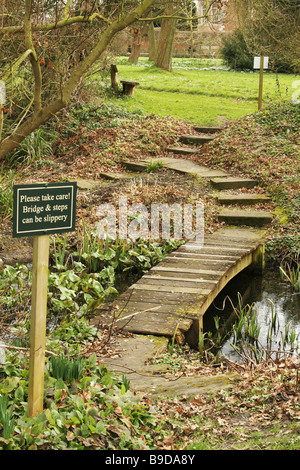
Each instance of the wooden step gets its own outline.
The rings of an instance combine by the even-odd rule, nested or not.
[[[194,126],[194,129],[196,132],[208,134],[212,134],[220,132],[222,129],[221,127],[215,126]]]
[[[249,178],[233,177],[226,177],[222,178],[215,178],[211,179],[211,184],[217,189],[221,189],[219,190],[226,189],[249,188],[251,188],[255,187],[258,183],[258,182],[254,180]]]
[[[202,145],[206,143],[210,142],[215,138],[213,137],[215,136],[202,134],[203,135],[181,135],[179,138],[182,143],[190,145],[190,144],[195,145]]]
[[[271,213],[266,211],[255,211],[231,209],[224,209],[219,212],[218,217],[219,222],[225,222],[230,225],[238,225],[257,226],[261,227],[267,225],[271,223],[273,218]]]
[[[167,152],[173,153],[176,154],[183,154],[181,155],[190,154],[194,154],[199,152],[199,148],[195,147],[191,147],[185,146],[184,147],[180,146],[171,146],[166,148]]]
[[[177,329],[182,333],[186,333],[191,327],[193,322],[192,319],[184,318],[180,318],[177,314],[173,315],[168,313],[164,313],[162,310],[158,311],[150,311],[136,315],[130,305],[128,309],[124,309],[123,312],[128,314],[128,318],[121,319],[118,323],[118,328],[122,328],[126,331],[133,333],[145,335],[156,335],[168,337],[173,337]]]
[[[148,164],[147,162],[143,161],[133,162],[135,161],[123,161],[122,164],[123,165],[129,170],[136,171],[146,171]]]
[[[218,202],[221,204],[228,205],[232,204],[245,205],[254,205],[254,204],[270,202],[270,197],[264,194],[236,194],[222,193],[221,191],[221,193],[217,195]]]

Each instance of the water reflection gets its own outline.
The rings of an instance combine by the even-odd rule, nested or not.
[[[233,349],[229,343],[233,341],[233,336],[231,330],[232,326],[237,318],[232,305],[238,307],[238,292],[243,301],[243,305],[255,303],[256,314],[258,323],[260,327],[259,340],[262,345],[267,348],[267,339],[272,317],[276,313],[276,327],[272,332],[272,349],[277,349],[282,346],[282,341],[285,333],[294,330],[296,337],[295,345],[300,343],[300,293],[295,293],[288,282],[281,279],[279,270],[266,270],[263,276],[253,276],[247,269],[229,283],[227,287],[217,298],[204,316],[204,331],[216,333],[214,317],[219,317],[220,326],[218,331],[223,336],[228,333],[220,353],[233,360],[238,360],[239,356]]]

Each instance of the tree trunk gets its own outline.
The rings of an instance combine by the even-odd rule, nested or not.
[[[140,55],[141,41],[142,37],[142,33],[141,29],[133,28],[135,29],[134,34],[131,51],[128,61],[131,63],[137,63]]]
[[[137,63],[140,55],[141,45],[143,37],[147,34],[148,27],[148,23],[144,23],[138,28],[134,28],[134,36],[132,46],[132,50],[129,58],[129,62],[133,63]]]
[[[116,91],[118,91],[118,70],[116,65],[115,64],[111,64],[111,87]]]
[[[149,23],[148,31],[149,45],[149,61],[150,61],[154,62],[156,58],[157,47],[156,42],[155,30],[153,21]]]
[[[156,66],[168,71],[172,72],[172,57],[174,41],[176,28],[176,22],[178,21],[170,16],[177,10],[174,4],[169,4],[166,9],[165,13],[168,17],[163,19],[160,33],[156,59],[155,64]]]

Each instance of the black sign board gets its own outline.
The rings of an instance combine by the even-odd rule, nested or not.
[[[48,183],[40,184],[18,185],[14,185],[13,230],[13,237],[17,237],[36,236],[57,233],[70,232],[75,230],[77,183]]]

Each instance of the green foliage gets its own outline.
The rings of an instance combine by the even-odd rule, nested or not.
[[[6,265],[0,272],[0,321],[11,324],[9,329],[12,343],[13,342],[17,341],[17,346],[28,346],[28,333],[29,311],[29,306],[31,295],[30,289],[31,285],[31,272],[27,266],[19,265],[15,266]]]
[[[78,251],[74,253],[74,257],[88,269],[88,273],[103,270],[103,277],[106,276],[112,283],[114,280],[113,273],[125,273],[130,270],[139,275],[151,268],[155,264],[160,261],[171,251],[179,245],[175,240],[171,239],[162,242],[146,241],[141,239],[133,242],[129,239],[103,240],[98,237],[96,231],[89,231],[84,227],[83,235],[78,245]]]
[[[231,69],[236,70],[252,70],[253,66],[253,56],[249,52],[246,45],[242,32],[239,30],[235,30],[232,34],[228,35],[224,35],[222,42],[221,56],[225,62]]]
[[[0,219],[8,216],[12,213],[13,207],[13,195],[14,177],[14,173],[11,169],[6,172],[5,176],[0,174]]]
[[[83,346],[99,338],[99,330],[89,322],[89,314],[104,300],[117,293],[116,284],[118,276],[128,276],[129,271],[140,275],[165,256],[168,252],[177,247],[178,243],[171,240],[161,243],[138,240],[135,244],[129,240],[99,240],[96,234],[85,230],[75,253],[67,238],[51,237],[50,269],[48,287],[48,328],[46,349],[54,353],[47,362],[45,370],[45,409],[37,418],[27,418],[26,413],[26,399],[28,392],[28,358],[8,351],[5,364],[0,364],[0,449],[7,449],[120,449],[142,449],[151,447],[151,431],[144,440],[137,437],[145,426],[151,429],[157,420],[149,407],[141,403],[130,391],[130,383],[126,376],[115,377],[104,367],[98,367],[96,357],[84,358],[81,353]],[[7,322],[6,329],[12,341],[18,340],[18,345],[28,346],[29,319],[31,287],[31,271],[26,265],[4,266],[0,274],[0,318]]]
[[[137,437],[142,434],[142,429],[146,426],[150,429],[156,425],[156,418],[151,408],[145,405],[134,395],[130,392],[128,379],[124,376],[120,378],[109,372],[106,367],[97,365],[96,355],[81,360],[77,378],[72,381],[61,377],[61,365],[63,370],[67,363],[62,356],[55,361],[51,358],[48,362],[45,374],[45,400],[43,412],[36,417],[27,417],[27,411],[24,405],[28,391],[28,359],[21,358],[16,354],[9,354],[7,364],[0,366],[0,394],[6,394],[0,397],[0,421],[3,413],[7,422],[10,417],[10,425],[6,428],[5,435],[0,423],[0,449],[11,450],[36,450],[41,449],[64,450],[71,449],[75,450],[94,449],[151,449],[151,439],[149,433],[149,441]],[[58,377],[53,377],[53,366],[56,361],[55,369]]]
[[[118,292],[110,284],[106,287],[105,282],[110,282],[107,278],[110,274],[105,270],[89,274],[84,270],[84,266],[80,263],[76,263],[71,270],[66,267],[62,268],[57,272],[53,271],[49,273],[49,288],[48,303],[50,311],[55,314],[65,313],[77,312],[79,316],[94,309],[107,297]]]
[[[79,250],[73,253],[65,238],[51,238],[50,269],[48,280],[48,306],[49,318],[48,322],[53,340],[60,344],[64,341],[70,344],[84,344],[97,336],[97,331],[95,327],[89,324],[87,317],[105,300],[114,298],[124,283],[128,281],[128,273],[135,277],[140,276],[158,262],[172,250],[178,246],[178,242],[171,240],[162,243],[140,240],[134,243],[129,240],[110,240],[102,241],[93,233],[86,234],[79,245]],[[6,319],[10,324],[10,333],[17,346],[27,346],[31,291],[31,271],[26,265],[15,266],[6,265],[0,272],[0,319]],[[12,323],[18,318],[17,325]]]
[[[160,160],[156,161],[150,161],[147,165],[146,171],[150,173],[153,172],[158,171],[158,170],[163,168],[163,162]]]
[[[96,327],[92,325],[88,319],[83,316],[79,318],[73,315],[71,318],[66,317],[60,322],[58,327],[53,330],[48,337],[49,346],[53,350],[59,350],[65,346],[70,351],[74,354],[79,350],[81,346],[89,342],[96,340],[98,336],[98,331]]]
[[[29,164],[35,161],[36,163],[42,159],[47,158],[51,156],[53,151],[52,145],[54,141],[57,136],[56,132],[48,126],[44,126],[39,128],[34,131],[25,139],[21,143],[18,147],[7,156],[7,161],[10,162],[18,163],[26,161]]]
[[[50,366],[51,374],[54,378],[59,379],[61,378],[64,381],[69,383],[73,379],[78,380],[82,378],[83,374],[84,366],[84,362],[83,358],[79,356],[76,358],[70,359],[62,354],[59,357],[51,356],[50,361]]]
[[[3,438],[6,440],[10,438],[14,430],[15,422],[16,421],[12,418],[14,410],[13,405],[8,410],[9,406],[9,400],[7,395],[4,395],[0,396],[0,423],[3,427]]]
[[[238,29],[233,32],[233,33],[226,35],[222,38],[222,47],[220,53],[222,58],[229,67],[234,70],[253,70],[253,53],[250,52],[245,41],[243,33]],[[286,56],[278,54],[271,54],[270,67],[273,71],[283,73],[295,73],[295,67],[287,60]]]
[[[71,254],[69,267],[64,262],[67,249],[64,242],[58,250],[57,245],[54,254],[55,265],[49,275],[49,309],[56,314],[75,311],[80,316],[92,311],[105,300],[115,296],[118,292],[119,286],[125,281],[129,271],[135,276],[139,276],[161,260],[166,254],[177,246],[176,242],[169,240],[162,244],[140,240],[133,244],[130,240],[100,240],[95,233],[84,230],[83,236],[78,246],[78,251]]]
[[[281,236],[277,236],[272,239],[266,243],[266,254],[267,258],[275,263],[279,264],[288,258],[291,262],[299,256],[300,237],[300,233],[296,234],[292,234],[286,233]]]
[[[253,117],[254,121],[261,126],[262,126],[277,133],[281,132],[284,135],[299,132],[300,122],[300,106],[289,101],[282,101],[279,106],[278,103],[271,104],[261,111],[254,114]]]

